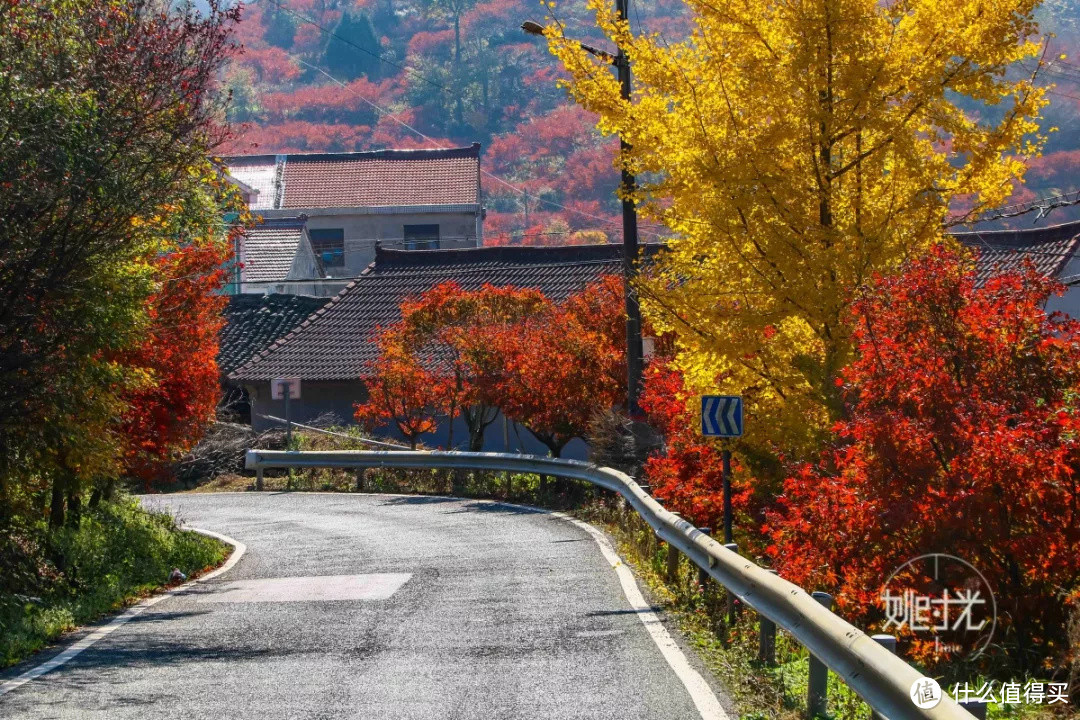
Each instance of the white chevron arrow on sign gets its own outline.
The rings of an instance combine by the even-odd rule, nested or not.
[[[743,435],[743,409],[741,396],[702,396],[701,424],[703,435],[715,437],[739,437]]]

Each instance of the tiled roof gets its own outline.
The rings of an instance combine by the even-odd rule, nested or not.
[[[247,230],[240,242],[239,259],[243,266],[242,275],[245,282],[275,282],[285,280],[291,269],[302,238],[305,224],[302,218],[269,219]]]
[[[228,374],[246,362],[255,354],[264,350],[275,340],[285,336],[310,315],[326,303],[328,299],[296,295],[276,294],[241,294],[231,296],[224,313],[226,323],[220,335],[220,348],[218,356],[219,370],[224,374]]]
[[[978,252],[976,264],[976,283],[981,286],[994,274],[1022,268],[1026,259],[1031,260],[1037,271],[1047,277],[1059,277],[1077,250],[1080,243],[1080,221],[1033,229],[954,233],[954,237]]]
[[[479,143],[469,147],[438,150],[385,150],[369,152],[239,156],[224,159],[232,176],[259,191],[254,209],[307,209],[345,207],[383,207],[461,205],[479,204]]]
[[[347,380],[361,377],[378,354],[373,337],[377,328],[391,325],[400,318],[399,305],[404,298],[417,296],[442,282],[454,280],[467,289],[476,289],[485,284],[534,288],[559,301],[605,275],[621,272],[621,245],[594,245],[557,247],[498,247],[467,249],[411,251],[377,248],[376,261],[327,305],[284,338],[230,376],[241,380],[261,380],[294,375],[307,380]],[[646,246],[646,255],[657,246]]]
[[[226,159],[229,175],[257,192],[249,206],[252,210],[270,209],[274,207],[277,169],[275,155],[267,156],[247,156]]]

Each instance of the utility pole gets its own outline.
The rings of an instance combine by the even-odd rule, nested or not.
[[[636,177],[623,167],[621,172],[623,228],[623,265],[626,320],[627,400],[627,409],[633,419],[640,415],[639,399],[643,369],[643,348],[640,305],[637,291],[635,287],[638,265],[638,232],[636,206],[630,196],[636,189]],[[628,56],[620,46],[615,59],[623,99],[629,102],[631,95],[631,73]],[[616,0],[617,17],[621,21],[627,21],[629,0]],[[625,158],[632,146],[620,136],[620,151]]]
[[[624,168],[621,173],[622,204],[623,226],[623,266],[626,321],[627,395],[627,409],[633,419],[641,416],[639,401],[643,368],[643,349],[640,304],[634,283],[637,275],[639,252],[637,214],[635,204],[629,197],[636,189],[636,178]],[[608,52],[579,41],[580,48],[616,66],[623,100],[629,101],[631,96],[631,73],[628,58],[621,47],[614,56]],[[544,26],[532,21],[522,23],[522,30],[531,35],[544,36]],[[617,17],[621,20],[628,20],[628,0],[616,0]],[[629,143],[620,136],[620,153],[625,156],[632,148]]]

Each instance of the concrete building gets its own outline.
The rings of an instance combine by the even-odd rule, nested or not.
[[[376,246],[415,250],[429,250],[476,247],[482,244],[483,226],[479,154],[479,143],[469,147],[440,150],[384,150],[367,152],[238,156],[224,158],[229,173],[249,198],[249,208],[268,221],[306,215],[306,233],[326,279],[320,279],[321,295],[332,296],[374,260]]]

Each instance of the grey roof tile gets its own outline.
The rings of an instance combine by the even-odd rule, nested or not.
[[[241,294],[231,296],[224,312],[225,324],[220,335],[220,347],[218,357],[219,370],[224,374],[228,374],[249,360],[255,354],[264,350],[277,339],[285,336],[311,314],[327,303],[328,299],[286,294]]]
[[[621,272],[621,245],[594,245],[555,247],[499,247],[468,249],[407,251],[378,248],[375,262],[328,304],[302,323],[297,329],[235,371],[231,377],[241,380],[267,380],[275,377],[298,376],[306,380],[341,380],[361,378],[378,354],[374,339],[377,328],[389,326],[400,319],[400,304],[403,299],[415,297],[445,281],[456,281],[466,289],[477,289],[486,284],[538,289],[553,300],[562,300],[605,275]],[[652,253],[657,246],[646,246],[646,253]]]
[[[304,230],[304,221],[299,218],[265,220],[254,227],[246,230],[240,241],[239,261],[243,264],[242,274],[244,282],[275,282],[285,280],[291,270]]]
[[[1038,272],[1046,277],[1059,278],[1069,261],[1075,254],[1080,243],[1080,221],[1052,226],[1028,229],[954,233],[953,237],[977,252],[976,267],[976,282],[980,287],[994,274],[1023,268],[1025,260],[1030,260]]]

